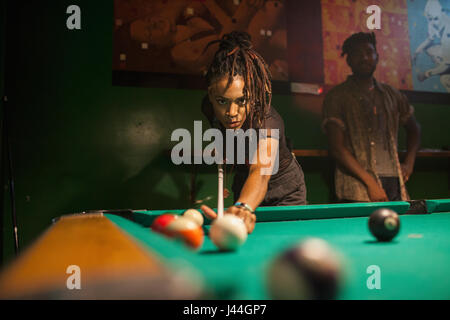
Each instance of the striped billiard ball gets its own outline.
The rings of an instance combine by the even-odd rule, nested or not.
[[[204,239],[204,233],[202,227],[195,222],[188,218],[184,217],[180,217],[172,221],[166,228],[167,235],[172,238],[178,239],[182,241],[189,247],[196,250],[202,246]]]
[[[385,242],[390,241],[398,234],[400,227],[400,220],[396,212],[390,209],[382,208],[375,211],[370,215],[368,224],[370,232],[374,235],[377,240]]]

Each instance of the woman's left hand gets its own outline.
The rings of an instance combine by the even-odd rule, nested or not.
[[[243,220],[249,234],[253,232],[255,225],[256,219],[256,215],[244,208],[235,206],[231,206],[223,213],[226,214],[231,214],[235,215]],[[210,219],[216,219],[217,217],[217,213],[212,210],[212,209],[205,205],[202,205],[200,208],[205,215]]]

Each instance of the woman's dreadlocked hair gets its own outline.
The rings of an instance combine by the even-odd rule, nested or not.
[[[354,50],[355,46],[361,43],[365,43],[367,42],[373,45],[376,51],[376,38],[375,33],[371,32],[371,33],[358,32],[360,33],[355,33],[353,34],[345,40],[343,45],[342,47],[342,51],[341,55],[342,57],[346,54],[350,54]]]
[[[234,76],[239,75],[243,77],[244,81],[244,92],[245,98],[250,104],[250,113],[248,109],[246,112],[250,117],[249,122],[251,127],[255,122],[257,127],[262,128],[265,116],[270,111],[271,99],[272,95],[271,74],[267,65],[264,60],[253,48],[250,35],[246,32],[235,31],[224,35],[221,40],[216,40],[209,43],[207,48],[214,43],[219,43],[219,47],[209,68],[206,75],[206,79],[209,86],[215,79],[225,76],[228,76],[227,88],[231,83]]]

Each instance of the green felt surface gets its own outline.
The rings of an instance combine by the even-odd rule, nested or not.
[[[343,258],[342,272],[344,281],[338,299],[450,299],[450,232],[450,213],[437,213],[425,215],[401,215],[401,229],[394,241],[387,243],[377,243],[369,232],[367,224],[368,217],[359,217],[269,222],[258,222],[254,231],[243,246],[234,252],[223,253],[218,251],[207,236],[201,249],[197,252],[187,249],[184,245],[149,231],[147,227],[114,215],[106,215],[119,227],[141,243],[151,252],[158,254],[161,258],[176,269],[185,267],[196,272],[207,288],[219,298],[230,299],[268,299],[269,295],[266,288],[266,275],[269,264],[279,253],[302,240],[309,237],[318,237],[327,241]],[[381,271],[381,289],[368,290],[366,283],[370,275],[365,271],[372,265],[379,266]],[[209,225],[204,230],[208,231]]]

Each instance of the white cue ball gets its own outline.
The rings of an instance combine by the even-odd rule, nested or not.
[[[199,225],[200,226],[202,226],[204,222],[204,220],[203,216],[198,210],[194,209],[187,209],[183,214],[183,216],[193,221]]]
[[[219,249],[224,250],[235,250],[245,242],[247,238],[248,234],[247,229],[243,220],[235,215],[229,214],[224,214],[223,217],[215,219],[211,225],[209,232],[209,236],[212,241]]]

